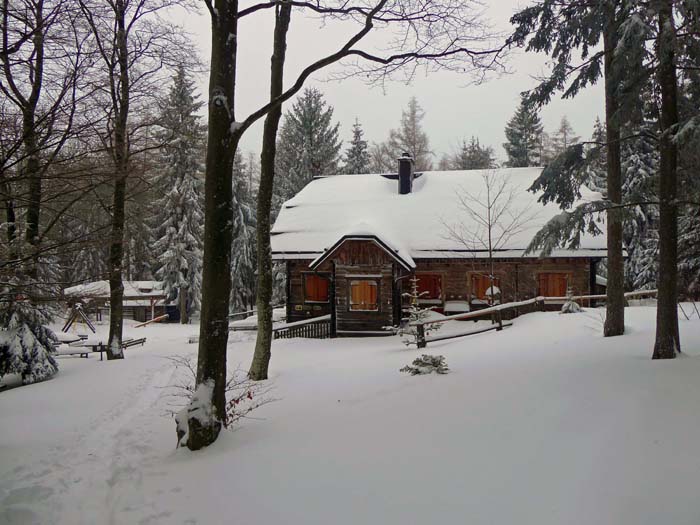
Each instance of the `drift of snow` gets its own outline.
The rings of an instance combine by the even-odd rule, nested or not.
[[[406,349],[398,337],[320,340],[295,339],[274,341],[271,374],[279,401],[263,406],[235,432],[223,432],[213,447],[196,453],[175,448],[174,423],[169,414],[168,388],[177,378],[169,355],[195,356],[197,346],[186,344],[193,326],[151,324],[137,329],[127,320],[124,335],[147,337],[146,345],[125,350],[125,360],[99,362],[99,358],[59,357],[61,371],[49,381],[0,392],[0,523],[114,524],[229,523],[279,524],[436,523],[571,525],[696,525],[700,520],[697,499],[700,472],[696,443],[700,442],[700,358],[700,319],[679,321],[685,357],[670,361],[651,361],[656,308],[626,308],[626,336],[602,338],[601,309],[586,309],[578,315],[539,312],[520,317],[506,330],[429,344],[427,350]],[[423,353],[445,356],[451,373],[410,377],[397,371]],[[229,348],[231,368],[250,363],[255,335],[232,331]],[[445,331],[474,329],[474,322],[449,321]],[[97,336],[106,340],[107,324],[100,323]]]

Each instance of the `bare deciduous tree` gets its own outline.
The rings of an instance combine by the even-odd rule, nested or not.
[[[81,10],[92,32],[96,54],[102,65],[96,84],[101,92],[104,127],[99,132],[99,137],[112,162],[113,191],[111,209],[111,228],[109,244],[110,324],[107,350],[108,359],[124,358],[121,347],[123,322],[123,276],[125,213],[128,180],[132,167],[132,159],[139,151],[137,145],[147,148],[149,124],[153,124],[148,107],[163,80],[163,68],[175,54],[186,52],[182,32],[159,16],[166,10],[179,5],[189,5],[189,0],[79,0]],[[134,112],[139,117],[139,122],[133,122]],[[177,63],[182,60],[173,59],[171,63]]]
[[[476,192],[465,187],[459,190],[456,196],[461,217],[441,220],[447,232],[446,237],[459,242],[471,253],[474,259],[486,260],[488,269],[489,289],[488,298],[489,304],[493,304],[493,299],[496,294],[495,277],[495,260],[497,253],[509,246],[512,239],[527,230],[537,216],[539,211],[517,205],[517,196],[523,189],[511,184],[511,177],[490,169],[481,175],[482,185]]]

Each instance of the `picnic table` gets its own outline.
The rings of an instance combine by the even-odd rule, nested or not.
[[[86,339],[70,344],[68,346],[76,350],[71,352],[61,351],[57,355],[72,355],[77,354],[83,357],[87,358],[89,353],[99,352],[101,362],[103,359],[103,352],[106,352],[107,348],[106,344],[100,339]],[[141,345],[145,344],[147,338],[143,337],[138,339],[130,338],[123,339],[121,346],[122,350],[132,346]]]

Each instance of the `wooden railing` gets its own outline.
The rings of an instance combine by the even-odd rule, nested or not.
[[[605,299],[607,295],[579,295],[568,297],[550,297],[540,296],[527,300],[496,305],[484,309],[442,317],[431,321],[411,322],[411,326],[416,326],[417,334],[417,348],[425,348],[428,342],[451,339],[493,330],[499,331],[513,323],[503,323],[503,312],[510,310],[516,310],[528,306],[534,305],[536,310],[544,310],[547,302],[581,301],[595,299]],[[484,317],[493,319],[494,326],[463,333],[427,338],[425,334],[425,326],[438,324],[453,320],[466,320],[471,319],[475,320]],[[626,298],[630,298],[657,294],[657,290],[640,290],[623,294]]]
[[[284,324],[273,329],[273,339],[302,338],[306,338],[323,339],[331,337],[331,314],[320,316],[320,317]]]
[[[251,315],[257,313],[257,310],[253,309],[253,310],[244,311],[240,312],[235,312],[228,315],[229,320],[230,319],[235,319],[241,317],[246,317]],[[274,309],[280,308],[285,306],[285,304],[280,304],[275,306],[271,307]]]

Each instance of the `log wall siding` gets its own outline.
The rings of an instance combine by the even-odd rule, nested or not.
[[[336,295],[336,330],[340,332],[354,331],[365,332],[381,332],[385,326],[393,325],[393,289],[394,259],[380,247],[373,242],[349,240],[339,247],[333,255],[335,270],[334,274]],[[366,311],[350,310],[349,306],[350,286],[351,281],[361,279],[360,275],[378,283],[378,311]]]
[[[304,299],[303,278],[303,273],[316,273],[331,278],[332,276],[330,264],[317,272],[312,272],[308,267],[312,260],[287,261],[288,296],[287,301],[287,322],[294,322],[330,314],[332,297],[329,297],[329,303],[305,303]]]
[[[569,282],[575,294],[590,294],[590,258],[548,258],[546,259],[509,259],[496,261],[494,265],[494,273],[500,280],[501,297],[502,302],[528,299],[536,296],[538,291],[538,274],[543,273],[565,273],[569,275]],[[443,300],[469,300],[471,292],[471,274],[489,274],[488,261],[464,259],[418,259],[416,273],[419,279],[421,273],[441,275]]]
[[[393,322],[393,263],[387,263],[380,265],[345,265],[336,263],[335,270],[336,304],[336,328],[338,332],[350,331],[381,332],[385,326],[391,326]],[[378,311],[349,310],[350,282],[364,278],[376,282],[378,286]]]
[[[348,241],[337,249],[331,260],[324,263],[316,273],[331,276],[335,280],[336,328],[340,331],[380,331],[382,327],[397,323],[392,297],[399,297],[401,286],[404,292],[411,287],[406,278],[393,285],[399,274],[398,266],[389,254],[373,243],[365,241]],[[591,258],[546,258],[542,259],[508,259],[495,261],[495,273],[500,278],[501,302],[529,299],[536,296],[538,291],[538,274],[543,273],[567,273],[574,294],[591,294]],[[468,259],[418,259],[416,272],[442,275],[442,300],[470,300],[471,273],[488,273],[488,261]],[[310,259],[288,261],[288,322],[292,322],[330,314],[332,304],[304,303],[303,273],[309,272]],[[349,311],[348,282],[356,277],[346,279],[345,275],[378,275],[380,306],[379,312]]]

